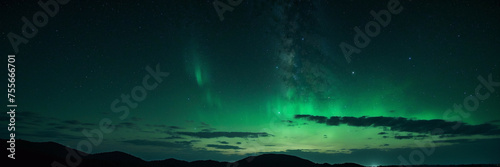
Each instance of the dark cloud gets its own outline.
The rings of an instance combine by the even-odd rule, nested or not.
[[[81,124],[81,122],[77,120],[64,120],[66,121],[62,121],[62,123],[76,125]]]
[[[193,143],[202,141],[200,140],[191,140],[189,141],[175,141],[174,143],[178,144],[189,145],[189,146]]]
[[[204,122],[200,122],[201,126],[199,126],[203,128],[204,127],[210,127],[210,124],[208,124]]]
[[[500,120],[492,120],[494,121],[490,121],[490,123],[500,123]]]
[[[23,111],[21,112],[16,112],[16,118],[19,117],[30,119],[38,119],[53,120],[57,120],[56,118],[48,117],[46,117],[41,114],[35,113],[36,112],[27,111]]]
[[[456,137],[459,135],[453,134],[443,134],[438,137],[440,138],[449,138]]]
[[[413,139],[414,137],[414,136],[410,134],[405,136],[401,136],[397,135],[393,137],[396,139]]]
[[[65,121],[61,121],[61,125],[62,124],[65,126],[93,126],[97,124],[93,123],[84,123],[77,120],[63,120]]]
[[[455,144],[468,143],[473,142],[473,140],[467,139],[455,139],[451,140],[437,140],[433,142],[436,143],[450,143]]]
[[[122,122],[116,125],[117,128],[125,128],[136,129],[138,127],[136,123],[128,122]]]
[[[298,123],[291,120],[281,120],[281,122],[287,126],[290,126],[291,127],[299,125]]]
[[[219,137],[238,138],[249,138],[266,137],[271,136],[273,135],[263,132],[257,132],[259,133],[251,132],[175,132],[180,135],[184,135],[193,137],[204,138],[215,138]]]
[[[226,141],[216,141],[222,144],[230,144]]]
[[[170,142],[160,141],[144,140],[139,139],[135,140],[130,140],[122,141],[122,142],[131,144],[135,145],[146,146],[160,147],[175,148],[186,148],[191,146],[192,141],[186,141]]]
[[[206,147],[210,147],[220,149],[244,149],[237,146],[225,145],[221,145],[209,144],[207,145],[206,146]]]
[[[203,129],[200,131],[205,132],[211,132],[217,129],[213,128],[206,128],[208,129]]]
[[[59,123],[55,123],[51,122],[52,123],[47,123],[47,125],[52,126],[57,126],[58,124]]]
[[[337,126],[341,124],[345,124],[350,126],[363,127],[386,127],[393,131],[399,131],[421,133],[425,133],[432,132],[437,129],[441,130],[442,134],[463,135],[500,135],[500,129],[496,126],[488,123],[476,125],[472,125],[460,122],[450,122],[443,120],[438,119],[428,120],[415,120],[399,117],[339,117],[335,116],[328,118],[323,116],[303,115],[295,115],[295,119],[304,119],[318,123],[325,124],[331,126]]]
[[[161,124],[157,125],[159,124],[156,125],[146,124],[147,127],[162,128],[160,129],[175,130],[184,129],[184,128],[177,126],[169,126]]]
[[[276,153],[292,155],[296,156],[319,163],[340,163],[351,162],[369,166],[373,164],[373,160],[377,160],[377,165],[386,165],[401,164],[401,161],[397,158],[401,156],[407,160],[409,156],[413,152],[420,151],[420,148],[400,148],[390,149],[384,148],[388,144],[384,144],[377,148],[359,149],[340,149],[343,150],[348,150],[352,152],[348,153],[340,153],[330,154],[314,152],[307,150],[287,150],[283,152],[260,152],[256,154]],[[484,139],[468,142],[464,140],[464,143],[460,144],[449,145],[436,147],[435,150],[431,156],[425,156],[425,164],[448,164],[452,162],[456,164],[464,164],[477,161],[477,159],[481,159],[485,163],[489,163],[496,164],[500,155],[498,151],[500,147],[500,138],[493,139]],[[471,153],[471,150],[476,150],[477,153]],[[478,148],[484,148],[479,151]],[[388,149],[385,151],[381,150],[383,149]],[[486,154],[478,154],[480,152]],[[385,152],[382,155],[381,151]]]
[[[414,139],[421,140],[430,136],[422,134],[420,135],[418,135],[414,136]]]
[[[68,126],[59,125],[59,126],[52,127],[55,129],[61,130],[64,129],[68,129]]]
[[[384,135],[388,133],[385,132],[382,132],[378,133],[378,135]]]
[[[73,128],[69,129],[70,131],[77,132],[81,132],[85,129],[84,128],[78,127],[77,128]]]
[[[91,128],[88,126],[92,126],[97,124],[89,123],[84,123],[77,120],[61,120],[63,121],[58,121],[50,122],[46,123],[46,125],[51,126],[52,129],[63,130],[67,130],[75,132],[80,132],[84,129],[87,128]]]
[[[170,137],[159,138],[162,139],[168,139],[166,140],[175,139],[185,139],[183,137],[177,136],[168,136]]]
[[[35,113],[36,112],[24,111],[16,111],[15,116],[16,122],[19,122],[26,125],[35,126],[40,126],[44,123],[46,123],[50,121],[55,121],[58,119],[51,117],[47,117],[41,114]],[[1,114],[0,117],[0,122],[9,122],[10,120],[10,116],[7,114]]]
[[[176,126],[168,126],[169,129],[183,129],[183,128]]]
[[[16,133],[16,137],[24,138],[25,137],[29,137],[40,138],[51,139],[55,138],[62,139],[73,139],[77,140],[84,139],[84,136],[82,135],[73,135],[65,133],[59,132],[61,131],[49,130],[41,130],[43,131],[38,131],[30,133],[18,132]]]
[[[241,142],[236,142],[236,144],[241,144]]]
[[[146,124],[146,126],[151,127],[163,128],[167,128],[169,126],[165,125],[156,125]]]

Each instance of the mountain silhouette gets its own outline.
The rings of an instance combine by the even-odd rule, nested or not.
[[[295,156],[280,154],[263,154],[263,155],[247,157],[247,158],[240,160],[234,163],[233,162],[233,166],[244,167],[251,167],[255,166],[264,167],[287,166],[315,166],[319,165],[307,160]]]
[[[24,140],[16,140],[16,159],[13,160],[4,156],[2,163],[8,166],[37,166],[42,167],[46,166],[61,167],[68,167],[72,166],[77,167],[282,167],[365,167],[356,163],[333,164],[318,164],[311,161],[294,156],[281,154],[264,154],[257,156],[251,156],[235,162],[222,162],[210,160],[201,160],[189,162],[171,158],[163,160],[146,161],[132,155],[118,151],[92,154],[86,154],[78,150],[69,148],[57,143],[51,142],[32,142]],[[440,167],[459,167],[471,166],[494,167],[498,165],[438,165]],[[421,165],[421,167],[430,167],[435,165]],[[11,153],[5,149],[5,155]],[[1,139],[5,144],[7,140]],[[58,163],[53,164],[56,160]],[[86,155],[84,156],[77,156],[79,155]]]
[[[169,159],[162,160],[156,161],[150,161],[148,164],[149,167],[154,167],[171,166],[181,166],[179,167],[188,166],[189,164],[189,162],[175,159],[171,158]]]
[[[123,152],[115,151],[114,152],[110,152],[94,154],[86,156],[82,162],[82,166],[127,166],[134,167],[139,166],[143,166],[148,162],[139,158]]]

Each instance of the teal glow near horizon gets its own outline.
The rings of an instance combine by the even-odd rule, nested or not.
[[[20,105],[19,122],[19,138],[34,141],[54,141],[74,148],[83,137],[81,130],[98,128],[101,118],[109,118],[117,128],[112,133],[104,134],[102,144],[94,147],[94,152],[123,151],[146,160],[173,158],[191,161],[202,160],[234,161],[244,157],[268,153],[295,155],[319,163],[340,163],[351,162],[367,165],[395,165],[400,163],[398,156],[408,157],[413,150],[420,150],[422,141],[434,141],[435,153],[426,157],[425,164],[486,163],[498,163],[500,132],[500,88],[494,84],[500,82],[499,33],[500,25],[494,16],[500,14],[497,2],[489,1],[481,3],[463,2],[448,3],[399,1],[404,8],[401,13],[391,15],[390,24],[381,27],[379,34],[370,38],[370,43],[352,56],[349,64],[338,44],[345,42],[355,46],[356,26],[365,31],[365,25],[374,19],[370,11],[379,12],[387,8],[387,2],[339,2],[323,1],[260,1],[245,1],[231,12],[226,12],[222,23],[214,10],[212,2],[142,2],[134,5],[112,2],[81,2],[64,6],[57,18],[51,19],[48,26],[39,30],[39,35],[22,46],[18,58],[19,101]],[[170,74],[153,90],[147,90],[142,101],[133,101],[133,89],[144,84],[143,77],[151,73],[144,67],[160,64],[160,69]],[[121,105],[129,109],[129,114],[124,120],[120,120],[121,113],[110,110],[112,101],[125,99],[130,95]],[[476,89],[482,94],[489,93],[488,97],[478,101],[476,111],[469,111],[464,105],[464,100],[479,96]],[[3,32],[18,30],[22,13],[10,11],[16,17],[5,21],[6,28]],[[453,121],[462,121],[456,128],[450,130]],[[446,130],[440,134],[431,133],[439,127]],[[13,8],[25,10],[24,4],[16,4]],[[488,88],[479,77],[484,77],[490,84]],[[147,84],[153,84],[156,78],[152,77]],[[10,44],[5,42],[4,47],[9,48]]]

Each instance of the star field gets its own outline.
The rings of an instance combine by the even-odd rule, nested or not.
[[[75,148],[80,140],[87,140],[81,131],[99,128],[99,121],[107,117],[115,128],[111,133],[105,133],[101,144],[93,146],[93,153],[111,151],[123,151],[146,160],[173,158],[190,161],[210,159],[222,161],[230,161],[253,155],[276,153],[294,155],[320,163],[340,163],[351,162],[367,165],[401,164],[400,156],[409,161],[411,151],[434,147],[434,153],[425,156],[424,164],[448,164],[499,163],[500,147],[500,59],[498,55],[500,44],[499,2],[491,0],[478,2],[468,1],[436,2],[432,1],[400,1],[401,13],[392,15],[387,25],[380,27],[380,32],[358,53],[352,53],[349,62],[339,44],[343,42],[356,47],[356,26],[364,32],[366,23],[377,21],[369,12],[388,10],[388,1],[256,1],[244,0],[231,11],[226,11],[222,21],[214,8],[213,1],[148,1],[92,2],[72,1],[60,6],[59,12],[26,43],[20,44],[16,54],[8,37],[10,32],[22,35],[22,17],[30,18],[37,11],[43,10],[35,1],[0,2],[2,8],[0,49],[4,55],[17,54],[17,99],[19,104],[17,135],[19,139],[34,141],[53,141]],[[169,73],[159,81],[148,68],[154,69],[158,66],[161,71]],[[150,90],[145,84],[159,84]],[[7,131],[0,131],[0,136],[7,137]],[[123,100],[128,94],[130,102]],[[2,121],[8,120],[4,113]]]

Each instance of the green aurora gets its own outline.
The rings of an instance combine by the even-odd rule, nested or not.
[[[397,15],[392,15],[392,21],[358,54],[353,54],[351,63],[347,63],[338,45],[342,42],[353,43],[354,27],[372,21],[370,10],[378,11],[386,8],[387,2],[345,1],[322,1],[274,2],[245,0],[231,12],[226,12],[224,21],[220,21],[211,2],[149,2],[126,3],[102,2],[70,2],[26,45],[21,45],[18,57],[18,99],[19,103],[18,124],[18,138],[33,141],[54,141],[75,148],[80,140],[86,140],[81,131],[85,129],[96,129],[101,118],[110,118],[116,128],[111,134],[104,134],[102,143],[93,147],[93,152],[123,151],[147,160],[174,158],[185,160],[213,159],[223,161],[234,161],[250,155],[266,153],[279,153],[295,155],[320,163],[336,163],[353,162],[366,165],[399,164],[401,156],[407,159],[412,151],[424,148],[436,149],[431,155],[425,155],[425,163],[435,164],[482,163],[498,163],[500,132],[500,86],[492,86],[493,92],[486,85],[480,89],[479,94],[489,93],[489,98],[479,100],[475,112],[463,108],[460,113],[453,104],[465,106],[464,99],[478,96],[476,88],[484,83],[477,77],[500,82],[500,61],[498,54],[500,43],[498,1],[454,1],[450,3],[426,1],[401,1],[404,10]],[[135,108],[123,103],[117,104],[131,109],[124,120],[119,119],[121,113],[113,112],[109,104],[142,83],[148,65],[153,68],[159,63],[161,70],[170,73],[155,89],[147,92],[144,100],[138,102]],[[11,50],[5,34],[21,27],[19,18],[26,13],[10,9],[13,19],[3,18],[9,26],[2,27],[3,37],[2,50]],[[37,9],[36,3],[14,5],[15,9],[28,8]],[[450,126],[459,120],[463,122],[457,129],[449,130]],[[444,133],[432,133],[437,128],[444,128]],[[368,120],[387,120],[381,122]]]

